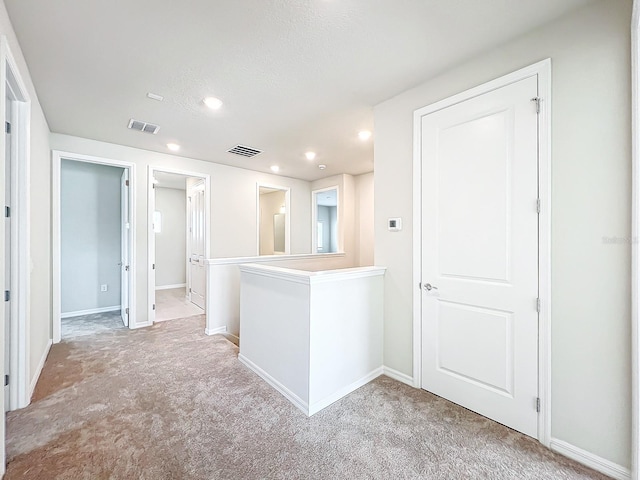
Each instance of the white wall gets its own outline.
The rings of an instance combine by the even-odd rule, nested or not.
[[[27,314],[28,360],[27,371],[32,384],[38,371],[38,367],[47,348],[51,335],[51,265],[50,214],[51,178],[49,136],[49,129],[30,76],[28,68],[7,13],[4,2],[0,2],[0,34],[6,36],[10,48],[31,100],[30,151],[30,160],[29,165],[30,173],[29,200],[31,205],[29,222],[30,236],[30,275],[29,283],[30,295]],[[4,267],[0,267],[0,271],[4,273]],[[3,311],[0,317],[3,320]]]
[[[280,213],[281,206],[285,205],[286,195],[286,191],[277,191],[270,193],[266,193],[260,194],[260,236],[259,255],[272,255],[275,253],[274,248],[274,215]]]
[[[355,214],[356,222],[355,243],[357,247],[358,255],[358,265],[363,266],[374,265],[374,172],[360,175],[354,177],[355,197]]]
[[[210,241],[212,258],[247,256],[254,256],[257,251],[257,213],[256,184],[261,183],[291,188],[291,253],[309,253],[311,249],[311,198],[309,182],[192,159],[149,151],[54,133],[51,137],[51,149],[89,155],[135,163],[136,167],[135,199],[136,205],[136,256],[138,268],[135,280],[137,300],[137,324],[143,324],[147,322],[147,237],[147,178],[149,166],[167,169],[179,169],[211,176],[211,204]]]
[[[161,232],[155,234],[156,248],[156,287],[186,284],[186,191],[177,189],[156,187],[155,209],[160,212],[162,219],[162,227]]]
[[[62,314],[121,305],[121,268],[118,264],[121,260],[121,182],[122,168],[73,161],[63,160],[61,167],[61,231],[61,310]],[[107,284],[108,292],[101,292],[100,287]]]
[[[630,236],[630,185],[631,179],[630,128],[630,0],[596,3],[479,57],[375,107],[375,264],[388,267],[385,279],[385,365],[412,375],[412,296],[419,291],[412,283],[412,111],[551,56],[553,62],[552,155],[552,370],[552,436],[625,467],[630,466],[630,247],[628,243],[604,244],[603,236]],[[398,216],[404,219],[404,231],[393,233],[386,230],[385,219]]]

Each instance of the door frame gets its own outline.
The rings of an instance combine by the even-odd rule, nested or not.
[[[211,176],[204,173],[184,170],[167,167],[163,167],[148,165],[147,185],[148,195],[147,204],[148,208],[147,213],[147,244],[148,248],[147,263],[147,304],[148,320],[146,324],[141,326],[151,326],[155,321],[155,295],[156,297],[154,268],[155,260],[155,233],[153,227],[153,220],[155,209],[154,179],[156,172],[176,174],[200,179],[204,180],[205,192],[205,257],[210,259],[211,195]],[[189,275],[187,269],[187,289],[189,285]],[[185,234],[188,241],[188,230],[185,228]],[[185,259],[186,263],[188,270],[188,260]],[[188,205],[186,205],[186,210],[188,213]],[[186,196],[188,187],[185,191]]]
[[[31,100],[6,38],[3,34],[0,38],[0,96],[0,107],[5,117],[7,94],[13,98],[12,119],[13,118],[11,172],[13,185],[11,213],[12,231],[11,261],[13,266],[10,281],[12,292],[11,311],[10,366],[10,378],[16,379],[10,382],[9,393],[9,410],[26,407],[30,402],[32,388],[29,378],[29,321],[30,311],[29,307],[30,289],[29,275],[30,229],[30,138]],[[3,145],[0,149],[2,184],[4,185],[6,158],[6,150]],[[2,333],[2,348],[4,348],[4,327]],[[4,223],[1,235],[4,243]],[[2,319],[4,322],[4,309],[2,309]],[[4,279],[4,268],[2,274]]]
[[[279,253],[275,255],[291,255],[291,243],[290,239],[291,225],[291,212],[290,208],[291,188],[289,187],[261,182],[256,182],[256,219],[257,233],[256,237],[257,241],[256,246],[256,256],[261,256],[260,251],[260,230],[261,222],[260,199],[260,187],[268,188],[285,192],[285,207],[286,211],[285,226],[285,254]]]
[[[340,204],[341,200],[340,195],[340,187],[337,185],[327,187],[311,191],[312,221],[312,254],[318,253],[317,250],[317,195],[320,193],[332,190],[336,190],[336,203],[337,207],[336,212],[336,221],[338,229],[337,235],[337,252],[332,253],[344,252],[342,235],[341,234],[342,230],[341,219],[339,214],[341,205]]]
[[[422,206],[421,117],[527,78],[538,75],[538,95],[541,99],[538,120],[538,165],[539,197],[541,201],[538,237],[539,253],[538,258],[540,311],[539,316],[538,369],[538,392],[541,404],[538,419],[538,440],[549,448],[551,439],[551,189],[551,59],[546,59],[529,66],[414,111],[413,192],[413,286],[420,291],[422,258],[421,245]],[[422,314],[421,295],[415,294],[413,298],[413,387],[422,388]]]
[[[634,0],[632,13],[631,30],[632,45],[631,52],[631,67],[632,73],[631,86],[632,108],[632,228],[631,236],[632,298],[631,326],[632,334],[632,400],[631,404],[632,428],[631,479],[640,480],[640,319],[640,248],[638,244],[640,237],[640,4],[639,0]]]
[[[136,219],[135,190],[136,180],[134,163],[75,153],[53,150],[52,155],[52,311],[53,343],[59,343],[61,339],[61,204],[61,165],[62,159],[129,169],[129,217],[130,221],[129,238],[130,273],[129,292],[129,329],[137,328],[135,285],[136,273]]]

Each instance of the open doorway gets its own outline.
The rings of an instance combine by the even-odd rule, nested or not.
[[[53,343],[76,337],[121,328],[135,328],[135,289],[131,280],[135,275],[135,257],[132,246],[135,242],[134,198],[135,164],[79,154],[53,151],[52,216],[53,244]]]
[[[313,210],[312,214],[313,230],[313,253],[335,253],[339,251],[338,232],[338,186],[334,186],[323,189],[312,191],[312,206]]]
[[[129,269],[127,233],[129,228],[128,215],[128,171],[123,167],[63,159],[61,163],[60,180],[60,244],[61,338],[65,340],[104,331],[128,327],[128,273]]]
[[[209,208],[208,177],[193,173],[149,168],[151,185],[149,203],[150,218],[149,247],[149,258],[151,263],[149,272],[150,292],[150,319],[155,322],[182,318],[204,314],[206,293],[206,270],[205,261],[208,256],[208,214]]]

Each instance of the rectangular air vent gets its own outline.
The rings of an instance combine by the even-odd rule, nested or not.
[[[262,153],[262,151],[249,147],[241,145],[238,145],[228,150],[229,153],[231,153],[247,157],[252,157]]]
[[[160,128],[160,126],[149,123],[132,119],[131,118],[127,128],[139,131],[146,133],[157,134]]]

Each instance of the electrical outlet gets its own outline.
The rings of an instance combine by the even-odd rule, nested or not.
[[[108,290],[108,285],[106,284],[104,284],[100,286],[100,291],[103,292],[107,292]]]

